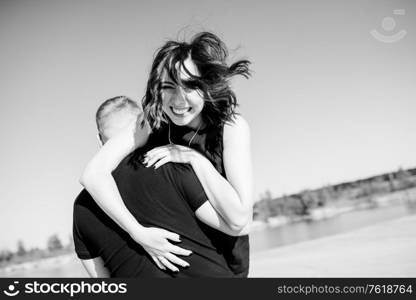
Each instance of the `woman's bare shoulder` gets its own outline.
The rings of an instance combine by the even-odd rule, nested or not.
[[[244,117],[238,114],[234,116],[232,120],[229,121],[224,124],[224,135],[223,137],[225,142],[229,140],[234,140],[238,138],[248,138],[250,134],[250,128],[248,123]]]

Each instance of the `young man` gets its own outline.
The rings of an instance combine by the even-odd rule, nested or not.
[[[180,267],[172,266],[176,273],[168,269],[162,270],[154,263],[143,248],[131,239],[129,235],[108,217],[85,190],[80,193],[74,203],[74,217],[73,232],[76,252],[89,274],[95,277],[234,277],[221,251],[221,246],[215,244],[215,232],[214,228],[230,235],[240,234],[228,226],[207,200],[207,197],[191,166],[182,164],[169,163],[157,169],[144,167],[137,158],[158,143],[151,134],[149,140],[144,148],[137,150],[121,162],[113,174],[126,206],[140,223],[146,227],[151,227],[155,230],[165,230],[170,240],[176,240],[177,244],[170,244],[173,253],[187,256],[192,250],[192,255],[185,257],[186,261],[176,257],[172,260]],[[141,111],[135,102],[125,97],[115,97],[104,102],[97,111],[96,118],[100,141],[104,143],[123,128],[137,119]],[[181,241],[177,241],[177,234],[181,236]],[[201,221],[212,227],[205,226]]]

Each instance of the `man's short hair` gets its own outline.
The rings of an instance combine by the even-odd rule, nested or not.
[[[103,122],[107,117],[113,113],[126,109],[130,110],[137,113],[141,111],[139,105],[133,100],[125,96],[116,96],[105,101],[100,105],[96,113],[96,123],[99,132],[102,127]]]

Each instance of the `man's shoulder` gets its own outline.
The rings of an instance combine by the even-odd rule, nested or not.
[[[74,206],[85,205],[91,203],[91,201],[94,201],[90,194],[89,194],[87,190],[83,189],[78,195],[75,199],[74,204]]]
[[[131,153],[124,158],[115,169],[112,174],[114,176],[124,171],[129,170],[127,171],[137,170],[142,165],[142,161],[144,158],[144,154],[158,146],[166,145],[167,144],[165,136],[165,129],[164,127],[156,131],[151,133],[147,142],[144,146],[136,149]]]
[[[190,164],[178,163],[167,163],[161,167],[165,172],[169,173],[172,178],[173,182],[185,189],[189,189],[190,188],[194,189],[200,186],[199,180],[193,168]]]
[[[145,153],[145,149],[143,148],[138,148],[131,153],[126,156],[119,164],[112,173],[112,175],[116,177],[119,173],[127,170],[131,171],[133,170],[137,170],[139,167],[143,158],[143,154]]]
[[[178,174],[182,174],[190,176],[196,176],[196,175],[193,168],[190,164],[180,163],[169,163],[165,165],[173,171]]]
[[[112,175],[117,177],[118,174],[128,171],[129,172],[139,169],[142,165],[142,162],[146,153],[156,147],[163,145],[158,134],[152,133],[151,132],[148,142],[142,147],[136,149],[131,153],[126,156],[119,164],[112,173]]]
[[[93,220],[101,219],[103,214],[104,214],[102,210],[94,200],[90,194],[84,188],[78,195],[74,201],[73,210],[73,221],[79,226],[85,226],[85,224],[89,225],[92,222],[96,222]]]
[[[75,199],[73,206],[73,210],[74,216],[78,216],[86,214],[96,214],[101,210],[98,205],[92,197],[88,192],[87,190],[83,189],[78,195]]]

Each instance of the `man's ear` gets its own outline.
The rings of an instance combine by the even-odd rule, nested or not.
[[[104,143],[103,143],[101,134],[99,132],[96,136],[99,142],[100,147],[102,147]]]

